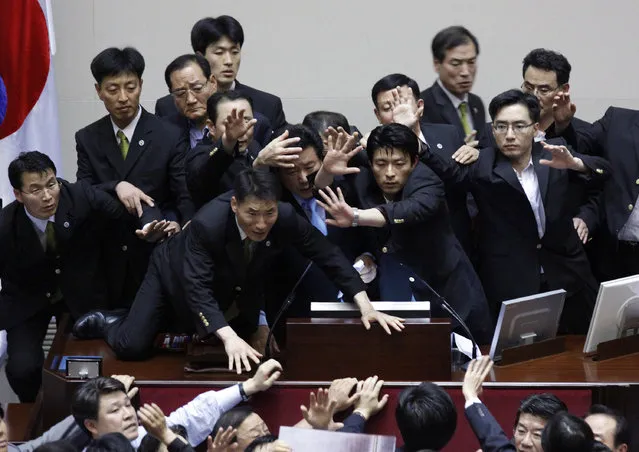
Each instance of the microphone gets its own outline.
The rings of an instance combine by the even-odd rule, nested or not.
[[[467,325],[452,306],[447,302],[445,298],[436,291],[422,278],[415,273],[402,263],[399,264],[410,270],[415,276],[411,276],[408,278],[410,286],[418,290],[423,289],[427,289],[434,294],[439,304],[462,328],[472,342],[472,358],[473,360],[477,358],[477,351],[476,353],[477,343]]]
[[[310,269],[313,264],[313,261],[309,261],[303,272],[294,285],[292,289],[285,299],[285,300],[277,314],[271,327],[266,341],[265,348],[265,361],[271,358],[271,352],[270,347],[273,337],[274,330],[280,319],[285,312],[292,303],[295,297],[296,291],[299,285]]]

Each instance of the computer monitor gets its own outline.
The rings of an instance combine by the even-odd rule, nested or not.
[[[393,301],[393,302],[378,302],[370,302],[376,310],[387,314],[405,318],[431,318],[430,307],[430,302],[421,301],[417,302],[410,301],[406,302]],[[311,302],[311,317],[316,318],[355,318],[360,316],[360,312],[358,308],[354,303],[338,302]]]
[[[639,275],[632,276],[604,282],[600,285],[593,316],[591,321],[583,351],[585,353],[595,352],[599,343],[633,335],[639,334]]]
[[[494,361],[501,360],[502,350],[509,348],[554,338],[556,337],[559,322],[565,299],[566,291],[561,289],[502,302],[497,324],[491,345],[490,358]]]

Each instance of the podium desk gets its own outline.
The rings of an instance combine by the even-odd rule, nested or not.
[[[639,353],[597,363],[581,354],[585,337],[567,337],[567,351],[557,355],[503,367],[495,366],[484,387],[484,392],[481,397],[506,432],[510,431],[519,402],[530,393],[553,392],[567,403],[571,411],[578,415],[583,415],[591,403],[603,403],[624,412],[631,425],[639,425]],[[64,333],[58,333],[45,364],[41,407],[38,411],[40,430],[46,429],[69,414],[71,395],[82,380],[68,380],[59,372],[50,368],[57,357],[68,355],[103,356],[103,375],[124,374],[134,375],[140,390],[140,403],[155,402],[167,413],[189,401],[203,391],[225,387],[247,379],[246,375],[241,376],[228,372],[187,375],[184,371],[185,355],[176,353],[165,352],[145,361],[135,362],[118,361],[109,346],[101,340],[79,341]],[[285,367],[282,377],[271,390],[255,396],[250,402],[276,434],[278,425],[292,425],[301,419],[300,404],[308,404],[309,391],[329,385],[331,381],[294,381],[287,379]],[[477,450],[479,446],[463,415],[464,401],[461,392],[462,372],[454,372],[450,381],[437,382],[449,392],[458,409],[458,424],[456,436],[446,450]],[[367,432],[397,436],[400,445],[401,438],[394,422],[394,411],[398,395],[404,388],[421,382],[396,380],[385,382],[384,391],[390,395],[388,406],[367,424]],[[368,375],[334,375],[334,378],[352,376],[362,379]],[[634,440],[639,441],[639,429],[633,429]]]

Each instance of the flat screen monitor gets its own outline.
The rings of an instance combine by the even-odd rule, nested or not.
[[[583,352],[588,353],[595,352],[599,343],[637,334],[639,333],[639,275],[632,276],[601,283],[599,290],[593,315],[589,328]]]
[[[430,318],[430,302],[421,301],[417,302],[408,301],[406,302],[395,301],[391,302],[378,302],[371,302],[374,308],[379,311],[387,314],[405,318]],[[314,318],[355,318],[360,316],[359,308],[353,303],[331,302],[311,302],[311,316]]]
[[[561,289],[506,301],[502,303],[497,324],[491,345],[490,356],[493,361],[501,360],[502,350],[509,348],[549,339],[556,337],[560,316],[563,308],[566,292]]]

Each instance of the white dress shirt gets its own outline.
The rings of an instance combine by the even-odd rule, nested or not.
[[[461,121],[461,110],[460,112],[459,107],[462,103],[466,103],[467,107],[467,120],[471,130],[475,129],[470,105],[468,101],[469,98],[468,93],[465,93],[462,99],[461,99],[449,91],[443,84],[438,77],[437,82],[442,89],[453,105]]]
[[[28,210],[25,207],[25,212],[27,216],[33,224],[42,246],[46,251],[46,228],[49,221],[55,222],[55,215],[53,215],[47,219],[41,219],[37,218],[30,214]]]
[[[130,143],[132,142],[132,138],[141,115],[142,108],[139,105],[137,114],[135,117],[125,128],[121,129],[113,122],[113,118],[110,118],[117,143],[120,144],[120,140],[117,135],[118,131],[122,130],[128,141]]]
[[[546,223],[545,212],[541,196],[538,179],[534,168],[532,156],[528,164],[521,173],[513,168],[522,187],[527,197],[535,217],[539,238],[543,237]]]

